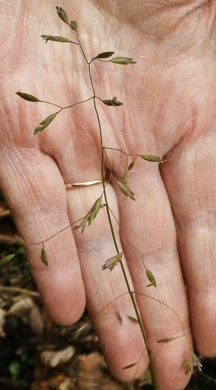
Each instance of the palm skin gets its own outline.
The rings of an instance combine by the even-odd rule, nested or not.
[[[95,62],[91,68],[97,96],[108,98],[115,96],[125,104],[117,109],[98,104],[103,132],[103,144],[130,153],[147,153],[163,156],[166,161],[160,165],[137,160],[129,179],[129,186],[136,195],[136,203],[125,197],[111,183],[107,187],[110,207],[120,222],[120,226],[114,221],[119,247],[123,247],[128,269],[144,323],[160,389],[182,390],[189,379],[182,366],[189,354],[190,340],[194,340],[198,352],[206,356],[214,356],[216,352],[215,317],[215,288],[216,284],[215,243],[216,182],[215,177],[215,107],[216,103],[215,38],[215,2],[198,1],[154,1],[149,3],[134,1],[132,7],[127,1],[117,0],[114,6],[112,1],[75,1],[71,4],[64,0],[61,5],[78,24],[80,37],[88,59],[103,51],[114,51],[118,55],[125,55],[136,59],[137,65],[124,67],[117,65]],[[53,319],[62,324],[69,324],[78,320],[82,313],[86,302],[98,333],[108,363],[114,375],[122,380],[129,380],[141,374],[147,367],[148,360],[138,327],[126,315],[134,315],[119,266],[110,273],[101,269],[104,261],[115,254],[115,250],[106,217],[105,208],[101,210],[92,225],[82,233],[68,228],[45,243],[49,266],[45,267],[40,260],[40,246],[28,244],[45,240],[85,214],[102,192],[101,186],[65,191],[64,183],[88,181],[100,178],[100,145],[98,128],[91,101],[61,113],[41,135],[30,137],[35,126],[56,109],[40,103],[26,103],[13,93],[18,90],[33,94],[43,100],[51,101],[63,106],[89,98],[92,94],[86,66],[78,47],[51,42],[46,46],[39,36],[43,34],[70,36],[70,32],[56,15],[52,1],[46,0],[26,5],[26,0],[16,1],[1,2],[1,34],[5,46],[1,53],[2,81],[1,93],[0,184],[13,213],[19,230],[26,243],[29,260],[42,297]],[[117,177],[122,178],[125,166],[124,156],[116,151],[107,151],[109,162]],[[158,287],[145,287],[148,283],[141,256],[134,248],[138,248],[144,255],[145,264],[155,275]],[[156,343],[160,339],[182,335],[182,323],[185,335],[168,344]],[[139,365],[124,371],[124,366],[139,361]],[[148,294],[166,304],[165,306],[141,294]],[[122,325],[116,312],[120,312],[123,319]]]

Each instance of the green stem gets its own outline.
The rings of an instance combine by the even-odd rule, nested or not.
[[[104,151],[105,147],[103,145],[103,136],[101,123],[99,113],[97,108],[96,99],[99,99],[96,95],[93,81],[91,73],[91,61],[89,62],[82,47],[78,34],[77,33],[77,38],[84,58],[88,66],[89,77],[93,94],[93,98],[94,110],[96,114],[99,131],[100,142],[101,152],[101,173],[103,189],[107,215],[113,241],[116,251],[118,254],[120,253],[118,245],[115,234],[110,212],[106,189],[104,169]],[[120,264],[122,272],[130,298],[138,321],[144,343],[146,347],[149,359],[149,366],[151,374],[153,386],[154,386],[155,390],[159,390],[154,368],[152,360],[150,351],[148,348],[147,338],[145,332],[136,301],[134,295],[133,291],[130,286],[124,266],[122,261],[120,261]],[[127,155],[128,154],[122,151],[121,152]]]

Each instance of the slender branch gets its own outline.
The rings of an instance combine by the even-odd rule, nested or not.
[[[84,103],[93,99],[93,96],[91,96],[91,97],[82,101],[71,104],[67,106],[63,106],[63,107],[59,105],[48,101],[40,100],[39,102],[47,104],[60,108],[59,112],[58,113],[62,111],[63,110],[74,107],[80,104]]]
[[[49,102],[50,101],[39,100],[39,103],[43,103],[51,105],[57,107],[61,109],[62,109],[64,108],[59,105],[55,103]]]
[[[104,149],[109,150],[117,151],[123,154],[128,157],[131,156],[137,156],[137,154],[129,154],[122,150],[117,148],[111,147],[104,147]]]
[[[66,226],[60,230],[58,230],[58,232],[53,234],[53,235],[50,236],[46,239],[42,241],[29,243],[30,244],[25,244],[26,246],[29,245],[29,246],[32,245],[38,245],[46,243],[48,241],[57,235],[63,232],[69,228],[70,228],[74,225],[79,222],[84,218],[82,217],[77,220]]]
[[[70,105],[63,107],[62,106],[62,110],[74,107],[81,104],[89,101],[93,99],[95,97],[91,96],[90,98],[84,100]]]

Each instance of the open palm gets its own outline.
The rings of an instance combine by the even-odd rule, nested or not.
[[[136,195],[136,203],[124,197],[111,181],[107,186],[109,205],[120,224],[114,219],[117,242],[124,252],[128,270],[138,302],[161,390],[182,390],[190,377],[185,374],[183,364],[188,357],[191,339],[201,355],[212,356],[216,353],[215,319],[216,315],[216,280],[215,245],[216,212],[215,135],[216,80],[215,55],[215,1],[169,1],[131,2],[120,0],[103,2],[97,1],[73,1],[72,5],[65,0],[59,5],[66,9],[69,16],[78,22],[80,38],[88,60],[104,51],[115,51],[116,55],[128,56],[136,59],[136,65],[125,66],[96,62],[91,66],[96,95],[106,100],[116,96],[123,106],[115,108],[98,103],[104,146],[122,150],[129,154],[152,154],[164,157],[165,162],[160,166],[137,159],[134,167],[129,176],[129,186]],[[85,100],[93,95],[86,64],[77,45],[50,42],[46,46],[40,35],[45,34],[66,36],[72,40],[70,31],[57,16],[51,0],[33,2],[1,0],[0,27],[4,48],[1,52],[1,73],[0,184],[13,213],[19,230],[26,243],[29,260],[42,297],[53,319],[62,324],[69,324],[79,319],[86,304],[95,324],[106,357],[113,374],[122,380],[129,380],[143,372],[149,363],[138,327],[128,316],[135,316],[119,266],[111,272],[101,269],[104,261],[116,254],[105,210],[101,209],[95,221],[81,234],[80,230],[67,229],[55,234],[85,215],[102,192],[102,185],[70,190],[66,192],[64,184],[100,179],[100,144],[98,126],[92,100],[60,113],[49,127],[39,135],[31,137],[33,130],[45,117],[56,111],[55,107],[40,103],[26,103],[13,93],[19,90],[63,106]],[[125,154],[107,148],[105,165],[113,170],[117,178],[122,179],[125,167]],[[49,264],[46,268],[40,259],[40,246],[27,244],[44,241],[52,236],[45,244]],[[143,261],[156,277],[157,287],[149,287]],[[160,339],[181,336],[184,331],[185,335],[168,344],[158,343]],[[123,367],[138,361],[137,365],[126,371]]]

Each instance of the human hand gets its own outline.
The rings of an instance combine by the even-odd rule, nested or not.
[[[107,187],[110,207],[120,220],[118,242],[122,244],[139,305],[161,390],[182,390],[189,379],[182,366],[188,355],[188,339],[192,336],[199,352],[206,356],[215,356],[215,266],[214,262],[215,188],[214,172],[215,160],[215,54],[214,50],[215,14],[215,2],[190,1],[172,2],[172,6],[158,0],[150,3],[133,2],[133,9],[128,2],[117,0],[114,9],[110,2],[101,5],[99,1],[74,1],[72,6],[65,1],[60,5],[78,22],[83,45],[89,58],[103,51],[112,50],[121,55],[131,56],[137,60],[135,67],[125,67],[96,63],[94,77],[97,95],[106,98],[116,95],[125,105],[121,108],[100,107],[105,146],[124,150],[128,153],[147,153],[165,156],[166,162],[158,169],[158,165],[138,161],[129,179],[129,186],[136,195],[136,203],[123,197],[110,183]],[[26,103],[13,94],[17,90],[26,91],[44,100],[56,102],[61,105],[83,100],[92,96],[86,66],[76,47],[62,47],[62,44],[50,43],[46,46],[39,36],[46,33],[69,36],[69,32],[57,17],[51,0],[28,3],[21,0],[17,3],[1,1],[1,34],[5,47],[1,55],[2,78],[1,97],[0,175],[1,185],[15,218],[19,230],[26,243],[29,260],[42,297],[53,319],[64,325],[78,320],[85,306],[85,299],[101,341],[104,352],[112,372],[121,380],[130,380],[135,375],[140,375],[149,363],[137,325],[128,320],[124,314],[134,315],[125,286],[118,266],[111,273],[100,270],[105,260],[113,255],[115,250],[106,217],[105,208],[101,210],[93,224],[82,233],[68,228],[45,243],[49,266],[45,267],[40,260],[40,247],[27,244],[44,241],[74,221],[84,216],[102,191],[102,185],[65,191],[64,183],[89,181],[100,178],[100,148],[97,124],[91,101],[63,113],[40,135],[31,138],[33,128],[53,110],[46,105]],[[109,162],[118,177],[124,172],[125,161],[121,153],[108,151]],[[158,287],[146,288],[146,275],[140,255],[127,243],[126,238],[144,254],[145,263],[155,276]],[[158,339],[182,335],[181,322],[188,338],[181,337],[168,344],[157,344]],[[138,365],[130,370],[123,370],[124,366],[137,361]],[[141,294],[148,294],[168,306],[153,301]],[[115,310],[122,312],[124,321],[121,325]],[[187,288],[187,296],[183,279],[183,272]],[[178,312],[180,319],[168,307]]]

